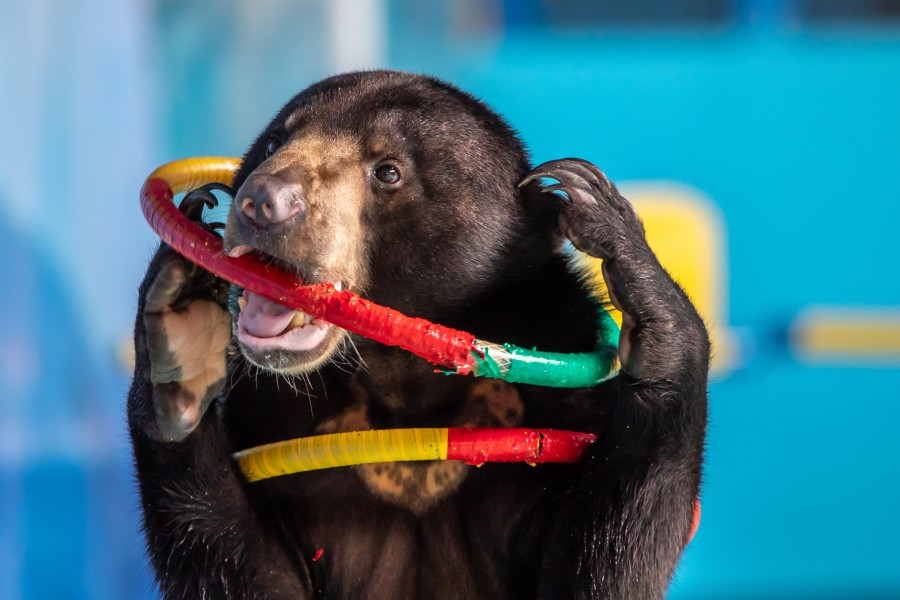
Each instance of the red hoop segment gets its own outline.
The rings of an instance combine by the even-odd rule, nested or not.
[[[596,436],[588,433],[548,429],[500,428],[450,428],[448,436],[447,460],[462,460],[469,464],[479,465],[488,462],[525,462],[530,464],[549,463],[577,463],[588,447],[596,441]]]
[[[301,280],[252,254],[236,257],[226,257],[219,238],[195,224],[178,210],[172,203],[174,193],[186,192],[204,184],[215,183],[230,185],[240,164],[240,159],[220,157],[197,157],[171,162],[156,169],[146,181],[141,193],[142,209],[148,221],[161,238],[188,259],[224,279],[280,303],[320,318],[346,330],[388,345],[398,346],[436,364],[449,368],[448,373],[496,378],[511,382],[556,387],[591,387],[608,380],[618,373],[617,345],[619,329],[608,313],[598,306],[599,336],[597,348],[593,352],[571,353],[549,352],[478,340],[472,334],[411,317],[361,298],[351,292],[337,290],[330,284],[305,285]]]
[[[409,317],[392,309],[378,305],[351,292],[337,290],[328,283],[306,285],[294,276],[274,266],[262,263],[251,255],[230,258],[224,252],[219,238],[195,224],[178,210],[173,203],[173,189],[165,179],[151,175],[141,189],[141,205],[145,218],[162,240],[188,259],[223,279],[285,305],[325,320],[348,331],[359,334],[387,345],[398,346],[436,364],[455,369],[461,374],[470,373],[473,362],[471,351],[475,338],[472,334],[432,323],[424,319]],[[164,172],[162,168],[153,174]]]

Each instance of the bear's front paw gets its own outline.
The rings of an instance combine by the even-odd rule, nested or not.
[[[548,193],[563,193],[568,199],[562,206],[559,216],[560,229],[580,251],[604,260],[602,270],[610,301],[623,315],[618,349],[623,371],[637,378],[654,377],[663,369],[652,370],[654,363],[664,363],[667,358],[647,357],[648,349],[667,345],[663,340],[672,339],[668,331],[672,310],[669,291],[673,289],[671,282],[656,260],[646,241],[643,227],[633,207],[618,191],[599,168],[584,160],[571,158],[546,162],[529,173],[519,186],[541,179],[554,179],[560,183],[542,186],[541,190]]]
[[[227,292],[227,284],[186,261],[165,248],[157,258],[158,271],[147,287],[142,318],[145,333],[146,349],[150,367],[148,376],[152,389],[155,423],[148,423],[148,432],[162,441],[181,441],[195,429],[209,404],[223,390],[227,369],[226,351],[231,339],[231,316],[222,305]]]
[[[542,186],[543,191],[548,193],[563,192],[569,199],[562,208],[559,218],[560,229],[571,241],[576,248],[592,256],[608,260],[628,251],[627,245],[645,245],[643,227],[631,204],[622,196],[601,170],[591,163],[576,157],[546,162],[533,169],[519,185],[523,186],[532,181],[543,179],[553,179],[560,183]]]

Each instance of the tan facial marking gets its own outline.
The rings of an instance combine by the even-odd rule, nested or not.
[[[311,132],[304,132],[297,137],[288,140],[281,149],[259,166],[253,173],[293,179],[301,184],[308,211],[302,223],[285,235],[280,257],[306,269],[310,275],[321,280],[341,280],[347,288],[359,289],[367,280],[362,219],[362,213],[367,194],[367,166],[364,162],[360,141],[347,137],[337,137]]]

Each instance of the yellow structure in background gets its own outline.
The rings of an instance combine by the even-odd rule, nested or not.
[[[795,355],[804,362],[819,365],[848,365],[895,368],[900,365],[900,306],[875,307],[851,306],[814,306],[803,309],[792,322],[790,328],[790,346]]]
[[[699,191],[677,183],[648,183],[621,184],[620,190],[634,205],[644,224],[649,244],[664,267],[686,291],[703,317],[710,331],[713,346],[712,373],[713,377],[722,377],[735,368],[738,362],[736,339],[728,326],[727,295],[727,267],[724,223],[715,206]],[[606,295],[600,267],[603,261],[582,255],[579,260],[586,260],[599,294]],[[621,324],[621,314],[613,309],[610,314]]]

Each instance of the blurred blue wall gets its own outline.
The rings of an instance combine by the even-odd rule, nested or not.
[[[158,161],[147,89],[153,89],[148,52],[151,16],[139,2],[42,0],[15,2],[0,0],[0,247],[0,280],[4,291],[0,296],[0,598],[152,598],[151,579],[144,564],[122,406],[128,379],[116,356],[133,319],[135,291],[153,239],[135,209],[134,195],[149,164]]]
[[[344,2],[183,2],[0,0],[0,253],[0,279],[6,283],[0,306],[0,598],[139,598],[154,593],[143,559],[122,409],[128,377],[118,355],[130,332],[136,287],[154,243],[135,201],[141,180],[157,163],[188,154],[239,154],[284,100],[314,80],[344,68],[386,66],[437,74],[480,96],[508,117],[540,161],[574,154],[595,161],[615,180],[673,180],[707,193],[721,210],[727,230],[729,324],[742,333],[744,366],[711,386],[711,423],[701,531],[688,550],[673,587],[672,598],[900,598],[900,436],[900,369],[871,366],[813,366],[795,359],[785,342],[792,317],[809,304],[888,306],[900,305],[899,186],[896,179],[900,146],[900,22],[878,21],[839,2],[747,1],[705,4],[693,19],[651,18],[663,3],[637,3],[640,20],[626,15],[599,26],[566,19],[568,2],[371,2],[348,22],[336,13]]]

